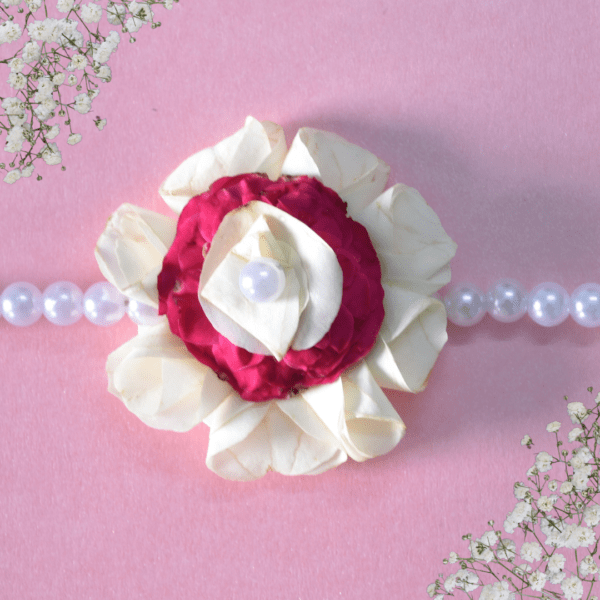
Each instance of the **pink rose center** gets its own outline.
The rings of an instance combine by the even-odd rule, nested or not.
[[[184,208],[179,218],[176,237],[163,262],[163,268],[158,278],[159,312],[167,315],[171,331],[182,339],[193,356],[216,372],[220,378],[227,380],[244,400],[263,401],[286,398],[312,386],[331,382],[369,353],[375,342],[384,317],[381,270],[378,258],[365,228],[347,216],[345,202],[332,190],[322,185],[318,180],[304,176],[291,178],[283,177],[274,182],[259,174],[245,174],[234,177],[225,177],[214,182],[208,191],[191,199]],[[314,230],[335,252],[343,273],[343,291],[340,309],[330,329],[316,345],[309,349],[297,351],[290,348],[280,362],[271,356],[251,353],[235,345],[215,330],[205,315],[198,299],[198,284],[206,253],[223,217],[230,211],[256,200],[266,202],[288,213]]]

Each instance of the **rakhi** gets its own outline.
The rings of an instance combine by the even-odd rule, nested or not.
[[[206,465],[220,476],[240,480],[256,479],[271,470],[286,474],[316,474],[343,463],[349,456],[359,462],[391,451],[404,435],[404,425],[381,388],[417,392],[421,390],[446,339],[446,310],[453,321],[466,325],[481,320],[489,304],[474,286],[455,287],[443,302],[433,296],[450,281],[449,261],[457,250],[433,211],[416,191],[399,183],[384,191],[390,168],[372,154],[331,133],[301,128],[288,151],[281,127],[249,117],[239,132],[185,160],[166,180],[158,192],[179,216],[178,220],[125,203],[112,215],[96,246],[97,261],[109,283],[94,284],[85,294],[68,282],[56,282],[43,293],[28,284],[11,285],[2,294],[2,311],[7,321],[25,326],[44,313],[52,322],[67,324],[84,314],[93,322],[103,326],[119,320],[126,310],[139,327],[137,336],[112,353],[107,360],[109,391],[148,426],[184,432],[204,421],[210,428]],[[576,308],[570,311],[567,292],[545,286],[529,295],[530,315],[545,326],[571,315],[585,324],[598,318],[598,295],[592,296],[589,286],[570,299]],[[501,320],[513,320],[524,313],[528,298],[517,283],[503,281],[492,288],[490,314]]]

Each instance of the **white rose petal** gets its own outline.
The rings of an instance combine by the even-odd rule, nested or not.
[[[335,134],[310,128],[302,128],[297,133],[291,145],[282,168],[282,174],[291,176],[306,175],[317,178],[326,186],[337,192],[343,200],[348,203],[348,215],[353,218],[365,209],[383,190],[387,181],[390,167],[373,154]]]
[[[281,175],[281,167],[286,151],[285,137],[281,127],[271,122],[260,122],[252,117],[248,117],[243,128],[231,136],[223,140],[213,147],[202,150],[187,159],[164,181],[159,192],[169,207],[179,214],[189,199],[208,190],[211,184],[218,179],[225,176],[233,176],[248,172],[266,173],[269,178],[275,180]]]
[[[314,231],[287,213],[266,203],[254,201],[225,216],[211,243],[211,247],[205,259],[199,283],[199,299],[207,317],[218,331],[234,343],[252,352],[271,354],[280,360],[291,345],[297,351],[315,346],[329,329],[339,310],[342,295],[343,275],[335,253]],[[238,284],[239,272],[248,261],[277,252],[277,243],[282,243],[297,253],[301,262],[297,276],[305,273],[306,283],[299,282],[295,297],[290,288],[276,301],[262,304],[249,301],[243,296]],[[303,289],[307,302],[300,301],[298,294]],[[292,276],[294,264],[285,270]],[[259,240],[265,247],[259,250]]]
[[[225,399],[234,392],[229,385],[221,381],[212,370],[195,359],[188,351],[181,339],[173,335],[166,322],[152,327],[141,327],[138,335],[111,354],[107,362],[107,371],[109,379],[109,391],[123,401],[126,407],[146,424],[155,428],[176,431],[187,431],[199,423]]]
[[[162,269],[162,261],[175,237],[176,221],[169,217],[128,204],[123,204],[111,217],[97,243],[95,255],[102,274],[126,296],[158,308],[157,276]]]

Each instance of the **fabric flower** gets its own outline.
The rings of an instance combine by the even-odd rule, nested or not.
[[[331,133],[301,128],[288,151],[281,126],[249,117],[243,128],[223,141],[188,158],[164,182],[159,192],[179,221],[126,203],[113,214],[98,242],[96,255],[102,274],[128,297],[159,308],[165,319],[156,326],[139,326],[138,335],[108,356],[109,390],[147,425],[184,432],[203,421],[210,429],[207,466],[224,478],[253,480],[271,470],[286,474],[317,474],[352,458],[360,462],[392,450],[404,434],[404,425],[381,388],[416,392],[424,388],[431,369],[447,338],[445,307],[431,295],[450,281],[449,262],[457,248],[417,191],[400,184],[384,190],[390,168],[372,154]],[[241,297],[236,277],[245,264],[264,258],[276,261],[285,274],[285,288],[267,310]]]

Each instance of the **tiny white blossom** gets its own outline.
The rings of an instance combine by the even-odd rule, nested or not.
[[[77,95],[74,100],[74,109],[81,114],[87,114],[91,109],[91,101],[88,95],[83,93]]]
[[[515,597],[513,593],[509,591],[508,581],[500,581],[493,584],[485,585],[482,589],[479,600],[511,600]]]
[[[589,478],[584,469],[580,470],[577,470],[574,474],[572,478],[572,482],[576,489],[576,490],[580,491],[586,489],[588,484]]]
[[[2,102],[1,106],[5,111],[11,125],[22,125],[26,120],[25,110],[23,102],[17,98],[13,97],[7,97]]]
[[[25,89],[27,81],[25,77],[22,73],[10,73],[8,80],[7,79],[8,83],[13,89],[18,90]]]
[[[34,112],[39,120],[43,122],[50,118],[57,105],[55,101],[50,97],[45,97],[41,102],[34,110]]]
[[[120,42],[120,38],[119,34],[115,31],[111,31],[107,37],[105,41],[112,45],[115,49],[117,47]]]
[[[59,151],[56,143],[52,142],[43,150],[42,155],[42,159],[49,165],[54,165],[58,164],[62,161],[62,157]]]
[[[108,41],[105,41],[98,45],[95,49],[92,56],[95,62],[101,64],[107,63],[112,54],[116,49],[114,45]]]
[[[469,545],[469,549],[471,553],[472,558],[476,560],[482,561],[487,563],[494,559],[493,552],[484,544],[479,540],[472,540]]]
[[[4,21],[0,26],[0,44],[11,43],[19,39],[22,35],[22,30],[20,26],[13,21]]]
[[[570,544],[567,547],[574,549],[581,547],[588,547],[592,545],[596,542],[595,536],[593,530],[587,527],[583,526],[575,526],[569,537],[568,543]]]
[[[568,435],[568,440],[569,442],[573,442],[583,433],[582,429],[577,427],[571,430]]]
[[[521,547],[520,554],[521,558],[526,561],[532,563],[541,559],[542,553],[542,547],[536,542],[525,542]]]
[[[99,70],[97,75],[100,80],[105,81],[109,80],[111,77],[111,70],[109,66],[103,65]]]
[[[555,500],[552,499],[555,497],[540,496],[537,501],[537,505],[540,510],[546,513],[551,511],[553,507]]]
[[[545,585],[547,577],[545,573],[536,570],[528,576],[528,581],[530,586],[532,590],[537,592],[542,591]]]
[[[595,399],[595,402],[596,404],[600,404],[600,394],[599,392]]]
[[[539,472],[546,472],[550,470],[552,465],[552,461],[553,457],[549,453],[542,451],[536,455],[535,467],[537,468]]]
[[[548,487],[549,491],[553,491],[551,492],[557,491],[558,487],[558,482],[555,480],[550,480],[548,483]]]
[[[516,555],[516,546],[515,542],[509,539],[504,539],[500,541],[496,551],[498,557],[504,560],[512,560]]]
[[[573,424],[579,424],[583,422],[588,416],[588,412],[586,408],[583,403],[579,402],[572,402],[567,405],[567,411],[570,418]]]
[[[455,573],[447,577],[444,583],[444,589],[449,593],[453,591],[456,586],[457,582],[457,574]]]
[[[45,135],[46,139],[53,139],[58,136],[59,132],[60,132],[60,128],[58,124],[55,124],[47,131]]]
[[[453,564],[457,562],[458,560],[458,556],[456,552],[450,552],[448,561],[449,561],[450,564]]]
[[[72,10],[74,4],[74,0],[58,0],[57,5],[57,9],[58,11],[63,13],[67,13],[71,10]]]
[[[563,591],[566,600],[578,600],[582,597],[583,593],[583,586],[581,581],[577,576],[573,576],[566,579],[561,583],[561,588]]]
[[[547,570],[552,573],[557,573],[561,571],[565,566],[566,560],[565,556],[559,553],[554,553],[549,559],[547,563]]]
[[[67,140],[67,144],[74,145],[80,142],[82,138],[82,135],[77,133],[72,133],[74,134],[70,134]]]
[[[81,8],[80,16],[83,21],[88,24],[94,23],[98,23],[100,21],[102,14],[102,8],[100,5],[89,2],[87,5],[83,5]]]
[[[560,487],[560,493],[563,494],[568,494],[572,491],[574,487],[573,483],[567,481],[563,483],[562,483]]]
[[[583,446],[579,448],[573,454],[577,456],[577,458],[582,460],[584,462],[582,463],[587,463],[591,461],[593,458],[592,452],[590,451],[589,447],[585,446]]]
[[[435,594],[436,587],[436,583],[432,583],[427,586],[427,593],[431,599],[432,598],[433,598]]]
[[[71,48],[83,46],[84,39],[82,33],[77,30],[78,25],[78,21],[67,19],[62,19],[60,23],[61,23],[60,35],[58,37],[58,42],[64,47],[69,47]]]
[[[16,57],[11,60],[9,64],[11,71],[16,73],[20,73],[24,67],[24,63],[23,59],[19,57]]]
[[[173,7],[173,0],[165,0],[164,6],[167,10],[171,10]]]
[[[29,165],[21,170],[21,177],[30,177],[33,172],[34,168],[33,164],[29,164]]]
[[[24,142],[23,127],[19,125],[14,125],[9,131],[7,135],[5,149],[6,152],[12,153],[21,152],[23,143]]]
[[[19,169],[14,169],[16,170],[9,171],[4,178],[4,182],[11,184],[15,183],[21,177],[21,173]]]
[[[561,426],[561,422],[555,421],[550,423],[549,423],[546,428],[547,431],[551,433],[556,432],[558,432]]]
[[[34,97],[34,102],[42,102],[43,100],[52,96],[54,90],[53,85],[49,77],[40,77],[37,82],[37,88],[36,93]]]
[[[99,95],[100,91],[98,88],[94,88],[96,89],[91,90],[88,94],[91,100],[93,100]]]
[[[57,73],[52,77],[52,81],[53,85],[59,86],[63,84],[65,81],[66,77],[65,73],[60,72],[62,73]]]
[[[67,71],[71,72],[75,70],[84,70],[88,63],[86,56],[79,53],[75,53],[72,57],[71,61],[67,67]]]
[[[21,2],[21,0],[2,0],[2,2],[6,8],[7,7],[16,6],[20,4]]]
[[[22,51],[22,58],[25,63],[30,64],[39,60],[41,54],[41,50],[39,44],[34,41],[30,41],[25,44]]]
[[[107,18],[108,22],[112,25],[118,25],[122,23],[122,18],[126,11],[125,7],[122,5],[115,5],[107,7]]]
[[[529,490],[529,488],[522,483],[521,482],[517,482],[514,486],[514,494],[517,499],[522,500],[524,499],[526,495]]]
[[[555,585],[560,584],[566,576],[566,575],[563,571],[559,571],[557,572],[553,572],[547,573],[547,581],[552,584]]]
[[[476,589],[479,585],[479,579],[477,575],[472,571],[465,569],[460,569],[456,574],[456,587],[460,588],[466,592],[470,592]]]
[[[600,506],[596,504],[590,504],[585,508],[583,513],[583,517],[587,525],[594,527],[600,523]]]
[[[531,437],[529,435],[525,435],[522,439],[521,441],[521,445],[527,445],[531,443],[532,441]]]
[[[72,86],[76,85],[78,83],[78,79],[76,75],[74,74],[72,74],[67,77],[67,85]]]
[[[26,0],[27,5],[30,11],[33,12],[37,11],[42,6],[43,0]]]
[[[96,120],[95,123],[96,126],[101,132],[107,123],[107,119]]]
[[[580,573],[584,578],[591,574],[596,574],[598,571],[598,566],[591,555],[587,555],[581,562],[579,568]]]

